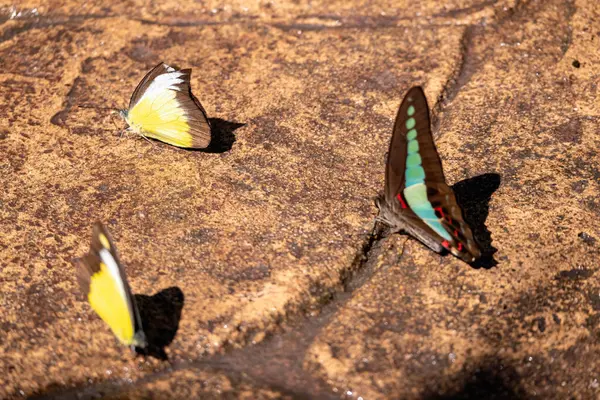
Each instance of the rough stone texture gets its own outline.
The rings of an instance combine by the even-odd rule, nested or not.
[[[591,398],[600,395],[600,283],[597,276],[600,247],[599,77],[600,13],[594,0],[405,2],[387,1],[205,2],[39,2],[27,0],[16,6],[0,0],[0,181],[4,190],[0,200],[0,396],[145,398],[149,397],[308,398]],[[449,182],[477,221],[476,233],[494,259],[473,268],[452,257],[433,254],[413,239],[374,230],[374,197],[382,188],[385,155],[397,106],[407,88],[423,84],[435,116],[436,140]],[[208,151],[187,151],[133,137],[118,138],[123,123],[102,107],[124,107],[143,73],[160,61],[193,68],[192,87],[208,112],[220,138]],[[70,260],[87,251],[93,220],[105,220],[114,235],[154,346],[153,357],[135,357],[120,345],[79,294]]]

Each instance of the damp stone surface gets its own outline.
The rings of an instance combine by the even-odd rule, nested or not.
[[[600,11],[593,0],[405,1],[306,1],[153,1],[0,1],[0,398],[199,398],[448,399],[452,398],[587,399],[600,396],[600,134],[600,73]],[[374,198],[383,190],[386,153],[397,108],[409,87],[422,85],[432,111],[434,136],[448,183],[453,186],[488,257],[476,266],[433,253],[416,240],[376,227]],[[217,139],[207,151],[188,151],[120,132],[126,125],[111,109],[127,107],[131,93],[147,71],[160,62],[192,70],[191,89],[205,107]],[[102,220],[112,233],[154,347],[150,356],[136,356],[118,342],[80,294],[71,260],[88,252],[92,224]]]

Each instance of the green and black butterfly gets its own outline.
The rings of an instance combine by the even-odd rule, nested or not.
[[[466,262],[473,262],[482,255],[468,224],[463,220],[462,211],[457,202],[453,191],[445,182],[441,161],[434,144],[430,126],[429,110],[423,90],[419,87],[413,87],[407,94],[399,108],[389,149],[385,180],[385,194],[377,198],[377,206],[381,210],[377,219],[392,227],[394,232],[405,232],[416,238],[432,250],[440,254],[445,249]]]

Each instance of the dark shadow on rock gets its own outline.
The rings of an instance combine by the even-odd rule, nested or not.
[[[184,303],[184,293],[177,287],[170,287],[159,292],[152,296],[140,295],[134,295],[140,314],[144,331],[148,344],[145,349],[136,348],[136,353],[152,356],[162,360],[168,359],[165,349],[173,340],[178,329],[181,313]]]
[[[444,393],[426,395],[422,398],[426,400],[465,400],[469,399],[504,400],[525,400],[529,398],[520,383],[521,378],[517,372],[513,367],[505,365],[499,361],[495,361],[472,370],[463,370],[456,375],[450,378],[452,386],[458,386],[458,388]]]
[[[232,122],[218,118],[208,118],[211,126],[211,140],[209,146],[204,149],[199,149],[199,151],[209,153],[223,153],[231,149],[236,139],[233,132],[239,128],[245,125],[245,123]]]
[[[476,268],[483,268],[488,269],[494,267],[498,263],[494,260],[493,256],[498,250],[491,245],[491,234],[485,225],[485,221],[488,215],[489,209],[489,202],[493,193],[498,189],[501,181],[500,175],[495,173],[488,173],[458,182],[452,188],[456,196],[456,200],[462,209],[464,218],[471,228],[475,239],[479,245],[483,255],[477,260],[470,265]]]

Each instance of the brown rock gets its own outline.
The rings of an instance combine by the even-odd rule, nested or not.
[[[116,398],[144,398],[154,393],[199,397],[271,398],[290,397],[410,398],[493,397],[589,398],[598,396],[598,259],[600,174],[597,82],[599,15],[595,2],[409,2],[232,2],[91,3],[26,2],[0,7],[0,183],[4,189],[0,201],[0,394],[2,398],[36,394],[58,396],[106,394]],[[423,85],[434,113],[437,145],[450,183],[473,177],[454,186],[479,225],[474,230],[491,256],[477,270],[450,256],[440,257],[405,236],[371,236],[376,212],[372,199],[382,188],[385,155],[397,106],[410,86]],[[222,138],[206,152],[188,151],[117,134],[123,123],[102,107],[124,107],[143,73],[160,61],[193,69],[192,86]],[[87,252],[91,223],[104,220],[111,229],[146,321],[160,345],[153,357],[136,357],[117,344],[110,331],[79,296],[70,260]]]

